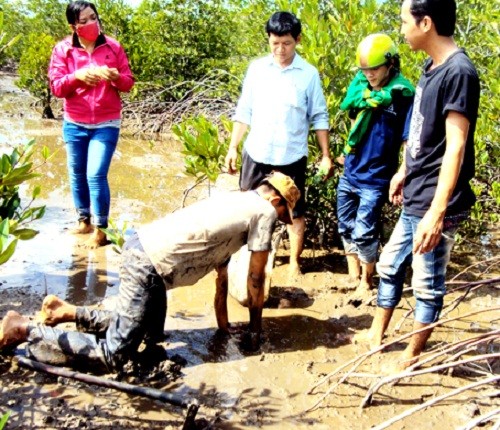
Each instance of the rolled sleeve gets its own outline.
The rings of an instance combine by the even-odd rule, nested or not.
[[[310,97],[310,101],[308,105],[308,114],[310,121],[312,130],[329,130],[329,116],[326,102],[321,85],[319,74],[316,72],[313,76],[309,87]]]
[[[231,120],[243,123],[249,125],[251,124],[252,114],[252,97],[253,73],[253,68],[254,67],[250,66],[245,77],[242,90],[241,95],[238,101],[235,113]]]

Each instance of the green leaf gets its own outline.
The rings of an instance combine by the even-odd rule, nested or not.
[[[6,262],[11,258],[14,253],[18,240],[14,238],[9,244],[6,248],[2,248],[2,252],[0,254],[0,265],[4,264]]]
[[[28,240],[34,238],[39,232],[39,231],[27,228],[22,228],[24,229],[18,229],[10,233],[15,236],[21,240]]]
[[[9,417],[11,413],[11,411],[6,411],[8,412],[4,413],[0,419],[0,430],[2,430],[7,422]]]

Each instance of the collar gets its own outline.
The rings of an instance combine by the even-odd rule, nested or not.
[[[274,58],[272,54],[270,54],[266,57],[267,61],[268,66],[275,66],[280,68],[280,70],[297,69],[303,69],[304,67],[304,61],[300,55],[296,52],[295,53],[295,54],[291,64],[290,64],[284,68],[279,67],[274,61]]]
[[[72,46],[75,47],[84,49],[80,42],[76,32],[73,32],[72,39]],[[100,33],[97,39],[95,44],[94,49],[101,45],[102,45],[106,43],[106,39],[103,33]]]

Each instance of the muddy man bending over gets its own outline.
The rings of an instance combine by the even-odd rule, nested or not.
[[[120,272],[120,284],[116,307],[112,312],[71,305],[55,296],[47,296],[42,305],[43,324],[33,324],[28,318],[10,310],[2,321],[0,335],[0,348],[28,341],[27,356],[50,364],[76,366],[80,363],[117,370],[134,355],[143,340],[148,346],[163,340],[167,306],[165,289],[191,285],[215,268],[217,272],[214,308],[219,329],[226,332],[232,332],[228,319],[227,304],[228,282],[227,266],[230,256],[247,243],[251,254],[247,281],[250,322],[245,338],[247,348],[256,350],[259,346],[264,292],[265,267],[271,246],[271,238],[276,219],[291,224],[291,213],[301,194],[290,177],[273,171],[255,191],[239,191],[222,193],[184,208],[142,228],[125,243]],[[63,322],[76,322],[78,331],[66,331],[50,327]]]

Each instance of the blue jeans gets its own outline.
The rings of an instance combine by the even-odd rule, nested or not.
[[[350,183],[345,176],[340,176],[337,192],[337,203],[338,231],[342,238],[346,254],[357,254],[361,262],[366,263],[372,263],[376,261],[377,253],[379,245],[379,222],[382,209],[387,197],[386,191],[374,188],[360,188]]]
[[[458,223],[450,223],[445,221],[441,240],[433,250],[424,254],[412,254],[414,236],[418,225],[422,218],[408,214],[403,211],[388,242],[385,246],[377,264],[377,271],[380,277],[380,281],[378,289],[377,306],[384,308],[395,308],[401,299],[406,269],[411,265],[413,272],[411,284],[416,298],[415,320],[421,323],[428,324],[435,322],[438,318],[443,305],[443,297],[446,293],[445,284],[446,269],[450,258],[451,250],[454,244],[454,235],[458,227]]]
[[[90,129],[65,121],[63,125],[63,138],[66,144],[68,171],[73,199],[79,220],[90,220],[91,210],[94,217],[94,223],[99,227],[107,227],[110,208],[110,191],[107,177],[113,155],[116,148],[119,136],[119,128],[113,127],[107,127],[96,129]]]

